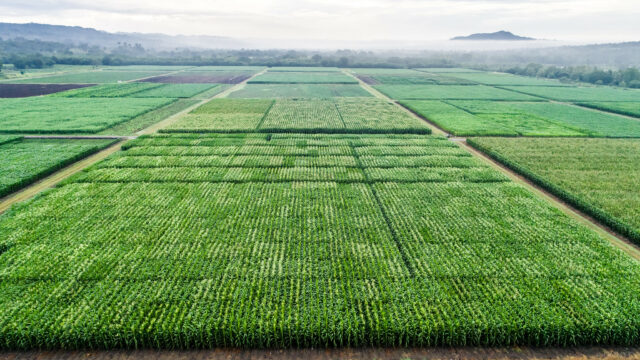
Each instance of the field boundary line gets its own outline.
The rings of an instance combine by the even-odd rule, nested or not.
[[[382,216],[385,222],[402,260],[411,278],[415,278],[415,270],[411,262],[409,257],[401,243],[397,234],[383,204],[378,195],[375,185],[371,180],[367,173],[365,168],[362,163],[359,155],[352,141],[349,141],[349,146],[357,166],[363,174],[367,185],[370,189]]]
[[[267,71],[266,69],[259,72],[239,83],[232,86],[217,94],[208,98],[202,99],[197,103],[156,123],[153,124],[146,128],[139,131],[134,134],[139,135],[146,135],[150,134],[155,133],[159,130],[175,122],[179,118],[197,108],[214,99],[226,97],[228,94],[241,88],[251,79]]]
[[[91,165],[105,158],[115,152],[120,150],[122,145],[128,140],[122,140],[96,153],[71,164],[57,171],[50,175],[0,199],[0,214],[6,211],[13,205],[19,202],[25,201],[46,189],[53,187],[57,184],[70,176],[79,172]]]
[[[271,110],[275,104],[276,103],[276,99],[273,99],[265,112],[256,126],[255,130],[257,131],[258,133],[261,127],[268,115]]]
[[[640,247],[607,226],[601,223],[589,215],[577,209],[570,204],[559,198],[543,188],[534,183],[526,177],[512,170],[483,152],[474,148],[465,141],[454,141],[468,151],[488,164],[493,168],[505,174],[514,182],[524,186],[531,191],[551,204],[560,211],[599,234],[613,245],[626,253],[638,261],[640,261]]]
[[[367,84],[349,71],[342,70],[343,73],[357,80],[360,86],[375,97],[392,103],[396,105],[406,113],[426,124],[432,130],[432,134],[443,135],[450,138],[450,134],[446,131],[433,123],[429,120],[417,114],[411,110],[405,107],[399,103],[395,100],[380,92],[374,88]]]

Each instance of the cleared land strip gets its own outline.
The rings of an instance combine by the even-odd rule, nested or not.
[[[466,139],[458,137],[451,138],[451,135],[447,133],[433,124],[394,101],[365,83],[352,74],[345,71],[345,73],[357,79],[362,87],[376,97],[392,102],[414,116],[426,121],[426,122],[432,129],[434,134],[446,135],[453,142],[459,144],[473,155],[482,159],[488,163],[494,168],[502,172],[516,182],[526,187],[546,200],[561,211],[584,224],[608,240],[615,246],[621,249],[631,256],[635,259],[640,261],[640,248],[629,240],[582,212],[576,209],[562,200],[537,186],[525,178],[492,159],[485,154],[473,148],[466,143]]]
[[[130,139],[134,139],[138,136],[127,136],[123,137],[117,136],[86,136],[82,137],[66,136],[49,137],[33,136],[27,138],[50,138],[73,139],[85,138],[94,139],[123,139],[123,140],[95,154],[70,165],[18,191],[0,199],[0,214],[9,209],[12,205],[30,198],[45,190],[54,186],[63,180],[95,163],[120,150],[123,144]],[[214,98],[223,97],[227,95],[231,92],[237,90],[246,85],[249,80],[265,72],[266,69],[233,86],[228,89],[209,98],[205,99],[175,114],[136,133],[136,135],[141,135],[154,133],[159,129],[171,123],[181,116],[204,104]]]

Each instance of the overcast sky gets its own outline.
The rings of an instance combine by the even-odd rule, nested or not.
[[[352,41],[375,40],[397,40],[420,41],[439,40],[470,33],[508,30],[518,34],[539,38],[587,42],[626,41],[640,40],[640,0],[395,0],[277,0],[273,1],[241,0],[210,1],[204,0],[104,0],[100,1],[66,0],[0,0],[0,22],[33,22],[90,27],[113,32],[158,32],[170,34],[199,34],[251,38],[346,40]]]

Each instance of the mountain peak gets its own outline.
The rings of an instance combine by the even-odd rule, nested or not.
[[[516,35],[508,31],[501,30],[503,31],[499,31],[492,33],[477,33],[466,36],[459,36],[451,38],[451,40],[510,40],[508,41],[515,40],[535,40],[534,38],[528,37],[524,37]]]

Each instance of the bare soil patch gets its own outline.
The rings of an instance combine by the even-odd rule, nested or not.
[[[71,359],[84,360],[88,359],[131,360],[135,359],[174,360],[204,360],[213,359],[236,360],[301,359],[314,360],[347,359],[352,360],[376,359],[383,360],[428,359],[435,360],[454,359],[458,360],[467,359],[473,360],[486,359],[523,359],[534,360],[545,359],[570,360],[603,359],[609,360],[618,359],[640,359],[640,353],[637,348],[602,348],[598,347],[588,348],[519,348],[453,348],[389,349],[380,348],[374,349],[301,349],[279,350],[252,350],[230,349],[179,351],[136,350],[94,351],[47,351],[25,352],[0,352],[0,359]]]
[[[94,86],[94,84],[0,84],[0,98],[18,98],[36,96],[50,94],[73,89]]]
[[[377,85],[381,83],[371,76],[365,75],[361,75],[360,74],[356,75],[356,77],[368,85]]]
[[[191,83],[195,84],[202,83],[237,84],[243,82],[252,76],[249,75],[169,75],[165,76],[159,76],[140,80],[144,82],[178,84],[186,84]]]

